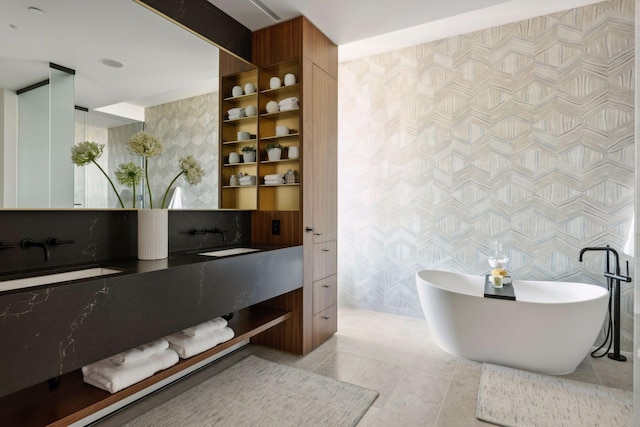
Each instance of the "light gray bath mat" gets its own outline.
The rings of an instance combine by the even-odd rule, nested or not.
[[[540,374],[484,363],[478,397],[477,418],[499,425],[512,427],[579,426],[583,427],[620,426],[631,426],[633,422],[633,392]]]
[[[166,426],[196,427],[209,426],[262,426],[354,426],[361,418],[378,396],[377,392],[354,385],[267,361],[251,355],[222,372],[131,421],[125,425],[130,427],[151,426],[157,427]]]

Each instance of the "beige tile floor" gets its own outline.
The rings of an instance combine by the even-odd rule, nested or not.
[[[380,395],[359,423],[358,427],[387,426],[459,426],[490,425],[475,419],[476,403],[482,364],[458,358],[441,350],[433,338],[425,320],[343,307],[339,311],[338,333],[320,347],[304,357],[300,357],[261,346],[250,345],[203,370],[147,398],[99,423],[100,426],[116,426],[189,388],[252,353],[265,359],[303,369],[379,391]],[[595,359],[587,356],[575,372],[564,377],[576,380],[631,390],[633,374],[632,357],[626,362],[616,362],[607,358]]]

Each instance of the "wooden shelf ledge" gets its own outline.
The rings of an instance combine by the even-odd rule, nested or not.
[[[87,384],[83,382],[81,369],[71,372],[60,377],[60,386],[54,391],[49,391],[47,382],[42,383],[0,398],[0,417],[3,425],[20,426],[65,426],[78,421],[114,404],[211,357],[270,328],[291,318],[291,312],[260,307],[250,307],[234,313],[234,317],[229,321],[229,325],[235,332],[234,338],[211,349],[187,359],[181,359],[177,364],[125,389],[113,394]]]

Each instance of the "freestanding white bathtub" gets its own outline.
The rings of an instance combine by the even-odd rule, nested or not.
[[[436,339],[443,350],[463,358],[555,375],[567,374],[574,371],[590,350],[603,323],[607,308],[609,292],[603,287],[581,283],[514,280],[513,285],[517,301],[504,300],[484,297],[484,277],[436,270],[424,270],[416,273],[417,288],[424,315]]]

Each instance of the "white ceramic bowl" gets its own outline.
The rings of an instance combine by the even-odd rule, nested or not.
[[[281,87],[281,81],[279,77],[272,77],[270,80],[270,88],[272,89],[276,89],[280,87]]]
[[[242,131],[238,132],[237,133],[237,140],[241,141],[244,140],[249,140],[251,136],[252,135],[248,132]]]
[[[238,153],[237,152],[233,152],[229,154],[229,164],[233,164],[238,163],[240,162],[240,158]]]
[[[256,115],[257,114],[257,110],[255,106],[251,105],[245,107],[245,112],[248,117],[252,117]]]
[[[294,85],[296,82],[296,78],[294,74],[289,73],[284,76],[284,85],[287,86]]]
[[[276,136],[285,136],[289,134],[289,128],[288,126],[284,126],[280,125],[275,127],[275,132]]]

